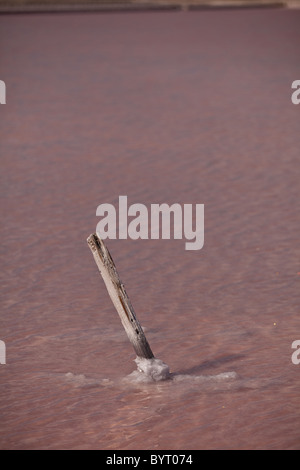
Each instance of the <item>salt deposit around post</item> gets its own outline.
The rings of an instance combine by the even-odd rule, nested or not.
[[[233,371],[221,373],[214,375],[205,375],[195,376],[187,374],[182,374],[170,373],[169,366],[161,360],[156,358],[148,359],[136,357],[135,361],[138,368],[122,380],[125,382],[134,384],[149,383],[156,383],[164,381],[168,381],[173,383],[193,385],[194,384],[215,384],[223,382],[230,382],[238,380],[238,375]]]
[[[136,357],[135,361],[137,365],[137,370],[131,373],[128,377],[129,380],[137,383],[142,382],[146,383],[163,381],[171,378],[170,372],[169,370],[169,366],[161,360],[156,358],[148,359],[143,358],[139,357]]]
[[[137,370],[132,373],[125,379],[135,383],[145,383],[158,382],[168,380],[178,383],[183,382],[193,383],[218,382],[235,379],[238,377],[236,373],[232,371],[230,372],[226,372],[214,375],[206,375],[196,376],[185,374],[170,373],[169,366],[161,360],[156,358],[148,359],[136,357],[135,361],[137,365]]]

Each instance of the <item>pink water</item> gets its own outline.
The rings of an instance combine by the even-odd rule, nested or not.
[[[292,341],[300,339],[299,304],[300,261],[299,236],[299,108],[291,103],[291,82],[299,78],[299,11],[272,10],[216,12],[0,16],[1,77],[7,84],[7,105],[1,106],[2,252],[2,291],[0,338],[7,346],[7,365],[0,365],[0,449],[300,449],[300,365],[292,364]],[[135,369],[134,352],[126,337],[86,243],[87,236],[96,230],[96,206],[105,202],[117,205],[119,195],[127,195],[130,203],[205,203],[205,245],[201,251],[185,251],[184,240],[111,240],[107,243],[155,355],[169,365],[175,380],[153,384],[124,380]],[[229,372],[229,378],[210,377]]]

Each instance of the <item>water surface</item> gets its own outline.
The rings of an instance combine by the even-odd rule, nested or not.
[[[7,104],[1,107],[2,214],[1,227],[2,263],[2,292],[0,337],[7,345],[7,365],[0,365],[0,447],[14,449],[296,449],[300,447],[300,366],[292,364],[292,342],[300,338],[299,305],[300,258],[299,247],[299,109],[291,103],[291,82],[299,77],[299,11],[271,10],[113,14],[12,15],[0,17],[1,79],[7,83]],[[127,195],[130,204],[175,203],[205,204],[205,245],[201,251],[185,251],[184,240],[109,240],[108,245],[155,356],[169,364],[174,380],[157,383],[141,383],[127,378],[135,369],[135,358],[85,241],[96,228],[96,207],[102,203],[117,204],[119,195]]]

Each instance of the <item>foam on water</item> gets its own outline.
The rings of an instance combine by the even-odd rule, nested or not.
[[[99,380],[86,377],[84,374],[77,374],[77,375],[70,372],[64,375],[67,381],[67,382],[75,386],[76,387],[82,388],[86,388],[104,386],[109,386],[113,384],[113,382],[109,379],[101,379]]]
[[[227,372],[214,375],[207,375],[195,376],[186,374],[182,374],[176,375],[175,373],[173,377],[172,377],[174,382],[182,382],[197,383],[210,382],[214,381],[217,382],[221,382],[225,380],[236,379],[238,378],[238,376],[235,372],[231,371],[232,372]]]
[[[138,383],[142,382],[144,383],[157,382],[169,379],[170,377],[170,373],[168,365],[161,360],[156,358],[148,359],[137,357],[135,360],[138,370],[131,373],[127,378],[131,381]]]
[[[207,375],[195,376],[187,374],[182,374],[170,373],[169,366],[161,360],[156,358],[148,359],[137,357],[135,361],[137,365],[137,369],[120,381],[122,382],[134,384],[155,383],[167,380],[174,383],[190,385],[197,384],[210,384],[225,382],[230,382],[237,379],[238,375],[233,371],[221,373],[214,375]],[[89,378],[82,374],[77,375],[70,372],[65,375],[66,381],[76,387],[82,388],[99,387],[106,387],[119,384],[119,383],[107,378],[101,379],[97,379]]]
[[[230,371],[213,375],[207,375],[195,376],[187,374],[182,374],[170,373],[169,366],[159,359],[154,358],[152,359],[146,359],[138,357],[135,360],[137,366],[137,370],[133,372],[125,378],[125,382],[130,382],[134,384],[159,382],[168,380],[174,383],[197,384],[213,384],[225,382],[230,382],[237,379],[238,375],[234,371]]]

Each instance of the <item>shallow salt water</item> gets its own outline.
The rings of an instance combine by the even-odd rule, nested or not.
[[[299,12],[277,9],[239,11],[139,13],[129,14],[0,15],[1,68],[8,92],[6,105],[1,107],[1,193],[2,197],[1,242],[2,247],[0,337],[6,344],[6,365],[0,365],[0,449],[15,449],[300,449],[300,365],[292,364],[292,342],[300,339],[299,308],[300,257],[299,246],[299,109],[290,101],[290,83],[298,74]],[[150,380],[138,369],[133,352],[85,241],[97,225],[96,208],[101,202],[117,205],[119,195],[127,195],[129,203],[205,204],[205,243],[202,251],[185,251],[185,240],[109,240],[107,244],[155,356],[169,366],[169,380]]]

